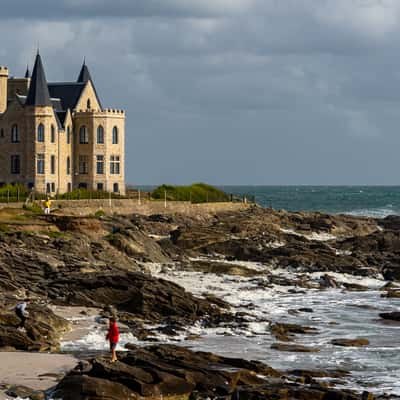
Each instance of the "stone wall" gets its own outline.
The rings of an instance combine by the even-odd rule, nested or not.
[[[192,215],[241,210],[249,207],[250,204],[225,202],[212,203],[192,204],[189,202],[167,202],[166,207],[164,201],[143,201],[139,205],[138,200],[126,199],[112,199],[110,200],[63,200],[54,202],[52,208],[56,209],[60,206],[61,208],[56,212],[68,215],[89,215],[101,210],[109,214],[118,214],[122,215],[136,213],[144,215],[161,214],[175,214],[179,213],[183,214]]]

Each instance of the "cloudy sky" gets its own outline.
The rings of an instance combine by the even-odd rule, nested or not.
[[[22,75],[28,61],[32,65],[36,48],[39,43],[48,80],[74,80],[85,56],[104,105],[126,109],[127,115],[127,181],[132,184],[184,183],[204,181],[216,184],[400,184],[400,18],[400,0],[111,0],[2,0],[0,16],[0,63],[9,67],[13,75]]]

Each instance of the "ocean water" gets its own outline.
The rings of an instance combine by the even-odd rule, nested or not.
[[[257,203],[265,207],[272,207],[276,209],[284,209],[292,211],[318,211],[330,213],[345,213],[354,215],[375,217],[380,218],[393,214],[400,214],[400,186],[221,186],[224,191],[240,196],[246,195],[250,198],[254,198]]]

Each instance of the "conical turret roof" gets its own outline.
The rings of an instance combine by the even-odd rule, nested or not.
[[[49,93],[48,87],[40,54],[38,53],[36,57],[34,68],[32,74],[32,76],[28,94],[25,105],[30,106],[52,106]]]
[[[85,60],[84,60],[77,82],[81,83],[85,83],[92,80],[88,67],[86,65]]]

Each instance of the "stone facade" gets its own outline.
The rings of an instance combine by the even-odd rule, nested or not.
[[[125,145],[125,114],[123,110],[103,109],[86,64],[83,65],[77,82],[47,83],[39,53],[36,58],[34,70],[30,78],[28,70],[24,78],[10,78],[8,69],[0,66],[0,184],[13,183],[22,184],[39,192],[44,192],[52,194],[68,192],[76,188],[86,188],[92,190],[101,190],[125,193],[124,165],[125,161],[124,151]]]

